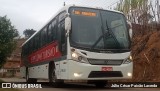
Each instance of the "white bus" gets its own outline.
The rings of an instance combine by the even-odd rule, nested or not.
[[[20,72],[21,70],[22,77],[25,77],[27,82],[35,82],[39,79],[49,79],[49,82],[52,82],[55,87],[60,86],[64,81],[73,80],[71,81],[79,80],[88,81],[88,83],[96,84],[94,86],[104,87],[107,83],[108,80],[123,79],[131,79],[133,71],[133,64],[131,54],[131,38],[132,30],[124,15],[120,12],[117,11],[105,10],[101,8],[97,8],[78,6],[73,5],[69,6],[64,6],[45,26],[39,31],[38,31],[25,42],[22,46],[22,56],[21,67]]]

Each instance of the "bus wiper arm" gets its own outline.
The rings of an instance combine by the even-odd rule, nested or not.
[[[97,41],[96,39],[96,42],[92,45],[91,49],[95,49],[94,48],[100,41],[103,37],[107,37],[110,36],[110,33],[107,31],[99,37]],[[102,28],[102,27],[101,26],[101,28]]]
[[[117,45],[120,45],[117,39],[112,31],[108,26],[107,19],[106,21],[106,25],[107,29],[111,34],[111,35],[115,41]]]

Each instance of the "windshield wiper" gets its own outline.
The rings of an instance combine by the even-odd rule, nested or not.
[[[106,21],[106,25],[107,29],[111,34],[117,45],[120,45],[117,39],[111,29],[109,28],[107,20]]]
[[[91,49],[95,49],[94,48],[100,41],[103,37],[108,38],[110,35],[109,31],[107,31],[103,33],[98,39],[99,40],[95,40],[97,41],[92,45]],[[102,31],[103,29],[103,27],[101,26]]]
[[[92,45],[91,49],[95,49],[94,48],[100,41],[103,37],[106,39],[108,39],[110,36],[111,35],[115,41],[117,45],[120,45],[117,39],[112,31],[108,26],[107,22],[106,20],[106,25],[107,29],[105,30],[108,30],[103,32],[105,33],[101,35],[98,39],[99,40],[95,40],[97,41]],[[103,26],[101,26],[101,27],[103,31]]]

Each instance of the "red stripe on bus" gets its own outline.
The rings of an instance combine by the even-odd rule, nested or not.
[[[55,43],[52,43],[45,47],[31,54],[28,59],[31,64],[33,64],[43,62],[51,59],[60,57],[61,56],[61,52],[60,54],[58,47],[58,43],[57,42],[53,42]]]

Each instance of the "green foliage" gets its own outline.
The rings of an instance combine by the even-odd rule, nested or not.
[[[27,29],[23,31],[23,33],[27,39],[28,38],[31,37],[36,31],[37,30],[31,29]]]
[[[146,8],[143,6],[146,6],[148,2],[148,0],[120,0],[120,3],[117,4],[117,8],[118,8],[117,10],[122,11],[125,13],[129,13],[131,8],[132,11],[133,10],[141,7]],[[119,8],[120,8],[123,7],[122,10],[120,9]]]
[[[128,13],[130,10],[130,0],[124,0],[124,4],[122,5],[123,7],[123,11],[125,14],[129,14]]]
[[[139,6],[143,6],[144,3],[149,1],[147,0],[138,0],[138,4]]]
[[[138,6],[138,1],[140,0],[131,0],[131,7],[132,9],[136,9]]]
[[[151,6],[148,6],[150,1],[148,0],[120,0],[120,1],[115,8],[116,10],[121,11],[126,15],[127,19],[128,19],[133,23],[137,23],[138,20],[138,23],[145,24],[146,24],[153,18],[148,17],[148,15],[151,15],[149,12],[150,9],[147,9]],[[148,12],[147,14],[145,13]]]
[[[18,36],[18,32],[11,23],[9,19],[8,20],[6,16],[2,17],[0,17],[0,69],[5,62],[7,57],[11,54],[14,49],[16,45],[16,41],[13,39]]]

